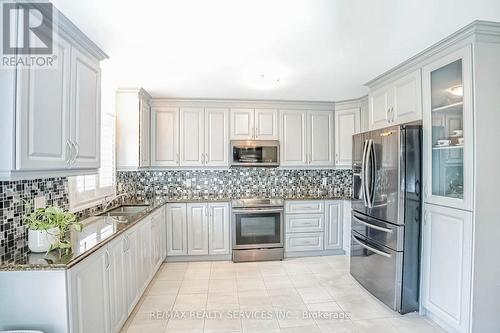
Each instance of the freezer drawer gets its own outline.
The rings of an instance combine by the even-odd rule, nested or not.
[[[402,271],[403,252],[398,252],[371,242],[361,235],[352,232],[351,239],[351,254],[350,271],[351,275],[373,295],[392,309],[399,312],[401,311]]]
[[[351,219],[351,226],[352,230],[372,241],[396,251],[403,251],[404,243],[404,226],[400,225],[396,225],[385,222],[354,212],[352,212]]]

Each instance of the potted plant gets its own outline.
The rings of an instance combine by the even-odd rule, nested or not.
[[[33,252],[47,252],[54,249],[67,250],[71,250],[71,242],[68,238],[68,234],[71,228],[77,231],[81,231],[83,227],[81,223],[77,221],[76,216],[72,213],[65,211],[58,207],[53,206],[49,206],[45,208],[39,208],[32,212],[30,205],[27,205],[27,213],[24,217],[24,222],[28,228],[28,247]]]

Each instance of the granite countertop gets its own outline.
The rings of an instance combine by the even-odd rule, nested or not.
[[[46,270],[62,270],[70,268],[104,246],[127,230],[135,225],[155,210],[168,203],[219,202],[230,202],[232,198],[208,197],[201,198],[166,198],[147,204],[143,202],[127,202],[122,205],[144,205],[146,208],[142,211],[134,215],[129,216],[126,223],[122,222],[117,222],[108,216],[93,216],[83,220],[84,228],[82,232],[71,232],[72,252],[63,256],[56,250],[46,253],[37,253],[27,252],[11,260],[4,262],[0,262],[0,271]],[[350,197],[342,196],[325,196],[308,196],[288,198],[282,198],[286,200],[350,200]]]

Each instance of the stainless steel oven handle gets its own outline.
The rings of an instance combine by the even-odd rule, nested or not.
[[[358,217],[354,216],[352,217],[358,222],[362,224],[367,226],[367,227],[381,231],[388,233],[392,233],[394,231],[392,230],[387,228],[381,227],[374,225],[368,223],[359,219]]]
[[[368,249],[368,250],[373,252],[377,254],[391,259],[392,255],[376,249],[372,247],[368,246],[361,242],[355,237],[357,236],[352,235],[352,239],[358,244],[364,248]]]
[[[268,213],[283,212],[284,210],[283,208],[269,209],[257,209],[251,208],[253,209],[232,209],[232,212],[237,214],[246,213],[251,213],[249,214],[258,213]]]

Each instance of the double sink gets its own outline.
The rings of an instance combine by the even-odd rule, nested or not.
[[[138,205],[123,205],[101,214],[98,216],[103,216],[108,217],[108,221],[111,223],[127,223],[134,219],[136,215],[141,213],[150,206],[146,204],[140,204]]]

